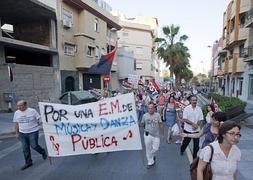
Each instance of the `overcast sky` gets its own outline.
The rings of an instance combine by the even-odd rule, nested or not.
[[[172,24],[179,25],[181,34],[185,34],[189,36],[189,38],[186,43],[186,44],[190,50],[191,58],[191,66],[194,74],[205,71],[206,74],[209,69],[210,71],[211,49],[207,47],[213,44],[214,41],[219,39],[222,35],[222,31],[223,15],[230,0],[157,0],[153,1],[143,0],[105,0],[114,10],[118,10],[124,13],[128,17],[133,17],[138,15],[155,17],[159,20],[160,29],[165,25],[170,25]],[[202,60],[205,63],[201,63]]]

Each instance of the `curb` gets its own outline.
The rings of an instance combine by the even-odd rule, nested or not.
[[[1,133],[0,134],[0,140],[7,139],[7,138],[11,138],[15,137],[15,133],[16,135],[15,131],[9,131],[11,132]],[[43,132],[43,128],[41,127],[39,130],[39,132]]]
[[[15,137],[15,131],[11,132],[3,133],[0,134],[0,140],[10,138]]]

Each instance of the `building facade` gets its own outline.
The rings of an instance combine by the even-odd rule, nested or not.
[[[89,74],[88,71],[89,67],[99,61],[102,54],[106,54],[113,49],[117,39],[117,35],[116,31],[121,29],[117,18],[112,16],[108,10],[109,5],[105,5],[104,1],[101,6],[101,1],[81,0],[58,0],[57,10],[58,32],[58,40],[60,64],[61,92],[64,92],[72,90],[85,90],[93,88],[97,88],[99,89],[104,88],[103,79],[103,75],[99,74]],[[118,87],[117,61],[115,58],[112,68],[111,78],[112,90]]]
[[[158,31],[158,21],[156,18],[146,17],[141,16],[132,18],[126,18],[126,16],[118,12],[113,12],[114,16],[120,17],[120,24],[123,28],[118,32],[119,42],[119,47],[121,47],[128,51],[132,51],[134,55],[134,70],[135,74],[142,76],[143,80],[147,82],[151,79],[155,78],[160,76],[160,62],[156,53],[157,45],[154,41],[158,36],[157,29]]]
[[[217,91],[222,94],[222,82],[224,75],[224,73],[221,68],[222,56],[222,50],[223,42],[223,38],[218,39],[220,40],[215,41],[212,47],[212,51],[211,68],[211,78],[212,76],[211,83],[211,87],[214,89],[211,89],[217,92]]]
[[[224,93],[224,95],[238,97],[245,101],[253,101],[253,76],[252,65],[253,57],[252,59],[250,53],[253,43],[253,33],[252,24],[250,21],[250,13],[253,5],[251,0],[232,0],[228,5],[223,17],[223,50],[220,55],[222,60],[221,65],[221,69],[224,73],[222,85]]]
[[[17,1],[13,0],[0,1],[0,75],[0,110],[15,109],[15,104],[17,100],[23,99],[27,100],[30,106],[38,107],[38,101],[56,101],[60,94],[59,75],[59,61],[57,48],[56,27],[56,1],[36,0],[21,0]],[[11,75],[14,78],[10,78]]]

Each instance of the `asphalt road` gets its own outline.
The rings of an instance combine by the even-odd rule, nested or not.
[[[176,144],[167,144],[164,136],[161,140],[161,144],[160,149],[157,155],[157,163],[152,169],[146,169],[146,161],[145,154],[141,151],[126,151],[106,153],[91,155],[83,155],[55,158],[51,158],[52,165],[49,160],[43,160],[40,154],[32,150],[33,166],[23,171],[19,169],[24,163],[23,155],[20,143],[14,138],[5,139],[0,141],[0,179],[5,180],[35,180],[39,179],[44,180],[63,180],[67,179],[84,180],[124,180],[128,179],[137,180],[141,179],[150,180],[170,180],[189,180],[189,163],[186,155],[180,156],[179,151],[180,145]],[[40,144],[45,148],[45,143],[43,133],[40,136]],[[177,140],[176,136],[173,141]]]

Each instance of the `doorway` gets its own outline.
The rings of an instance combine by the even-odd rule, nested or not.
[[[249,100],[253,100],[253,75],[250,75],[249,78]]]
[[[94,88],[101,89],[101,79],[100,75],[92,74],[83,74],[83,88],[84,90],[88,90]]]
[[[74,78],[72,76],[68,76],[65,80],[65,92],[72,91],[76,90],[73,88],[75,87],[74,84],[75,86],[74,82]]]

